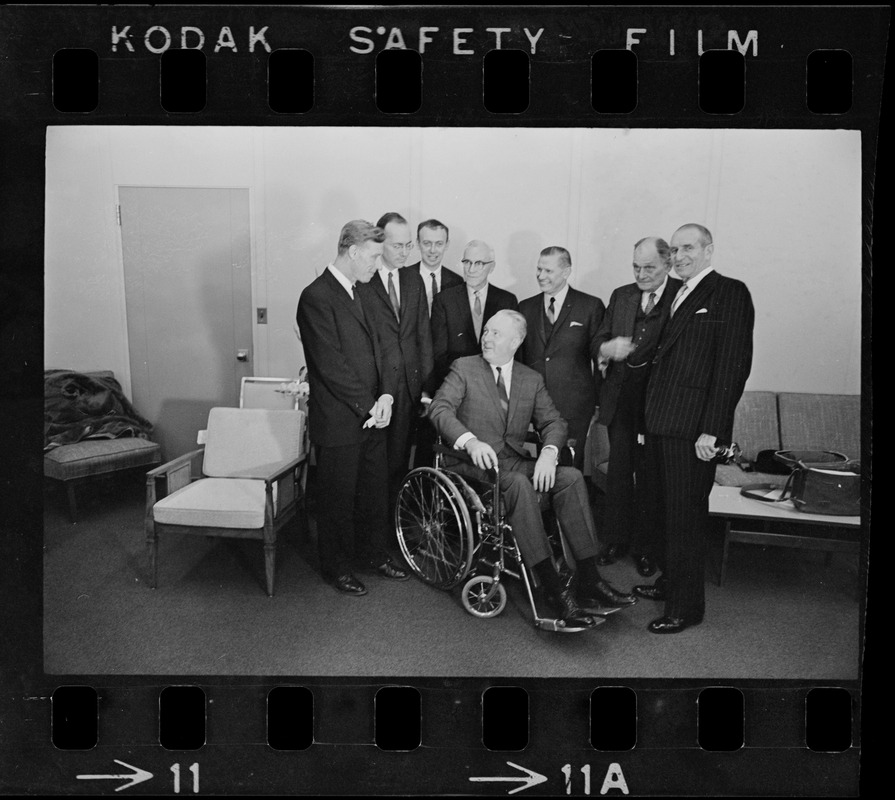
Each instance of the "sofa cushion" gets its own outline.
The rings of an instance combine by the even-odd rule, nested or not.
[[[738,442],[744,458],[752,462],[761,450],[780,450],[780,437],[778,425],[777,400],[775,392],[767,391],[745,391],[736,407],[733,430],[733,441]]]
[[[87,439],[70,444],[57,447],[44,454],[44,474],[49,477],[64,481],[136,467],[152,465],[161,462],[159,444],[138,437],[122,437],[111,439]]]
[[[780,393],[778,397],[782,449],[805,450],[831,450],[843,453],[850,459],[860,459],[860,395],[850,395],[803,393]]]
[[[159,501],[153,507],[153,517],[157,523],[205,527],[220,527],[244,529],[258,529],[264,526],[265,496],[265,484],[263,480],[231,478],[206,478],[187,485]],[[274,514],[277,506],[277,487],[274,483]]]

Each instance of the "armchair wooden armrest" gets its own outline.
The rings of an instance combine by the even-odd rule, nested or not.
[[[201,458],[204,454],[204,449],[200,448],[182,455],[151,470],[146,473],[147,497],[147,504],[150,509],[158,500],[189,484],[201,471]]]

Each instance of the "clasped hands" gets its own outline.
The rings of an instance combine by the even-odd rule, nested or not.
[[[383,428],[387,427],[390,422],[392,413],[393,397],[387,394],[383,394],[378,398],[369,412],[369,417],[364,423],[362,427],[365,429],[370,427]]]
[[[535,464],[532,482],[536,492],[546,492],[553,488],[555,482],[558,453],[555,448],[549,447],[542,450]],[[465,450],[477,467],[484,470],[495,469],[498,465],[497,455],[490,445],[475,438],[471,438],[465,445]]]

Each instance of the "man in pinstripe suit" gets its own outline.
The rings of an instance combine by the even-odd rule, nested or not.
[[[735,410],[751,368],[754,309],[749,291],[743,282],[720,275],[712,269],[713,241],[710,231],[699,224],[686,224],[676,231],[670,242],[675,272],[684,281],[672,304],[670,314],[654,356],[646,394],[647,457],[654,459],[658,468],[666,531],[665,574],[652,586],[635,587],[636,595],[665,603],[664,615],[648,625],[652,633],[677,633],[703,620],[705,602],[704,581],[705,539],[709,521],[708,499],[714,479],[716,452],[731,442]]]

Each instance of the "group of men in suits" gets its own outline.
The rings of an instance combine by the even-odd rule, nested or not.
[[[358,557],[384,577],[404,581],[408,573],[389,558],[389,510],[406,471],[412,442],[418,434],[424,461],[436,430],[448,444],[467,451],[473,463],[457,467],[475,471],[499,465],[508,514],[526,560],[567,624],[594,627],[604,616],[641,598],[666,601],[666,614],[649,626],[656,633],[676,632],[700,621],[705,610],[701,563],[715,450],[730,439],[733,415],[751,365],[752,304],[744,284],[712,272],[712,235],[701,225],[686,225],[675,233],[670,246],[658,237],[643,238],[634,248],[634,284],[617,289],[607,310],[600,299],[568,286],[572,257],[564,247],[548,247],[540,253],[536,275],[541,292],[519,304],[513,294],[488,283],[495,266],[494,250],[484,241],[474,239],[463,248],[462,276],[442,265],[449,240],[448,226],[431,218],[416,228],[421,261],[406,265],[414,244],[406,218],[389,212],[376,225],[356,220],[343,227],[336,260],[302,293],[297,318],[309,368],[311,438],[318,451],[318,526],[322,573],[339,591],[361,595],[367,590],[351,570]],[[609,544],[600,552],[581,472],[587,430],[597,411],[609,430],[611,450],[607,505]],[[579,597],[555,573],[537,506],[537,491],[550,492],[578,567]],[[635,587],[634,595],[618,592],[600,577],[597,565],[611,563],[626,546],[638,553],[640,574],[663,569],[655,585]],[[525,457],[521,448],[530,422],[541,432],[543,448],[536,461]],[[576,443],[574,467],[556,467],[556,455],[569,438]],[[672,264],[684,282],[668,277]]]

